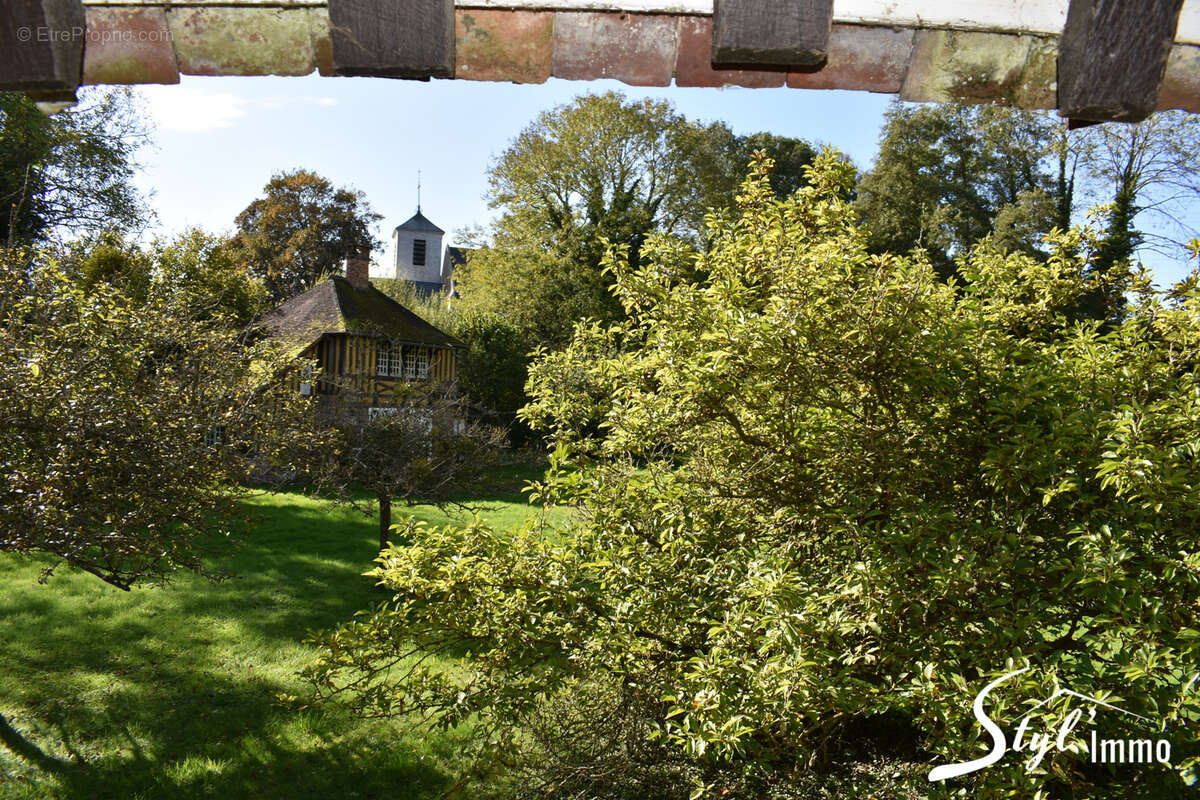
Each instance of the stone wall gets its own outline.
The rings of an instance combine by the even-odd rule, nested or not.
[[[531,0],[457,3],[455,79],[539,84],[551,77],[573,80],[614,79],[636,86],[726,86],[837,89],[890,93],[911,101],[997,102],[1029,108],[1054,108],[1056,92],[1057,29],[1066,4],[1060,0],[999,0],[983,7],[996,18],[965,19],[952,10],[981,3],[935,3],[929,0],[846,0],[836,5],[827,66],[818,72],[715,70],[710,65],[712,39],[711,0],[560,0],[559,4]],[[85,0],[87,23],[84,83],[175,83],[181,75],[333,75],[327,11],[323,0],[197,0],[169,3],[133,0]],[[1159,107],[1200,111],[1200,3],[1186,3],[1160,95]],[[921,5],[948,9],[941,17],[912,10]]]

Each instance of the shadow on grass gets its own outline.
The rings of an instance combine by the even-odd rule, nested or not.
[[[351,510],[333,511],[320,502],[289,494],[250,500],[265,522],[247,535],[237,554],[222,565],[239,575],[216,584],[186,574],[167,587],[122,593],[83,575],[58,575],[46,586],[36,585],[39,564],[6,557],[0,563],[0,636],[17,645],[0,670],[0,797],[125,798],[223,797],[436,797],[450,785],[459,736],[407,729],[400,723],[361,720],[338,708],[298,712],[280,706],[277,695],[306,693],[296,674],[313,653],[301,643],[309,630],[331,628],[386,597],[363,574],[376,554],[374,522]]]

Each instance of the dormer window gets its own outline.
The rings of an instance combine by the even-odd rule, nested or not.
[[[415,239],[413,243],[413,255],[412,262],[414,266],[426,266],[426,239]]]

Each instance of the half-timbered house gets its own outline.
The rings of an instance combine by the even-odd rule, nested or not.
[[[345,260],[345,275],[333,275],[307,291],[279,305],[258,320],[258,329],[293,348],[297,356],[314,360],[319,371],[310,381],[299,384],[300,392],[322,396],[338,395],[344,405],[366,409],[394,408],[402,404],[402,384],[415,381],[450,383],[455,380],[457,355],[466,345],[424,320],[370,284],[367,259],[353,258]]]

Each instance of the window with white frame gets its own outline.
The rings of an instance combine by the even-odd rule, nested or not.
[[[404,373],[403,347],[399,344],[384,341],[377,344],[376,373],[381,376],[402,377]]]
[[[427,379],[429,375],[429,348],[410,346],[405,348],[405,364],[404,377],[410,380]]]
[[[410,380],[425,379],[429,377],[431,359],[429,348],[385,342],[380,342],[377,347],[376,373],[381,376],[400,377]]]
[[[390,343],[385,341],[379,340],[377,344],[376,352],[377,356],[376,371],[378,375],[384,376],[389,375],[391,347]]]

